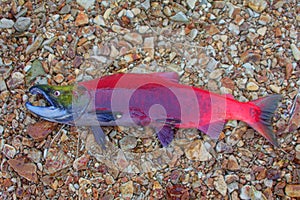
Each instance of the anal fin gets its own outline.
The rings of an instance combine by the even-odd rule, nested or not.
[[[203,126],[198,127],[198,129],[208,135],[213,139],[218,139],[220,134],[224,128],[224,126],[226,122],[225,120],[221,120],[223,121],[212,122],[214,123],[207,124]]]
[[[95,140],[98,145],[101,145],[102,149],[106,149],[105,144],[106,143],[105,139],[106,135],[105,134],[100,126],[92,126],[90,127],[93,133]]]

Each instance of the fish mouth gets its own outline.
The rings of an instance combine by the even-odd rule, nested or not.
[[[38,102],[39,106],[34,104],[29,101],[25,103],[26,108],[33,113],[38,116],[49,121],[58,122],[64,121],[62,122],[64,122],[67,117],[71,118],[70,117],[67,112],[67,110],[48,94],[47,88],[43,85],[36,85],[38,86],[34,86],[29,89],[30,94],[34,95],[39,96],[44,100],[45,100],[45,105],[40,105],[42,103]]]
[[[38,86],[34,86],[29,89],[30,94],[34,95],[38,95],[43,97],[46,101],[46,106],[35,106],[30,102],[26,102],[26,105],[30,105],[35,107],[44,108],[55,108],[59,107],[58,103],[54,100],[51,98],[50,97],[45,91]]]

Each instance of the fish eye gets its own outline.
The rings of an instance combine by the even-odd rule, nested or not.
[[[58,97],[60,95],[60,91],[56,91],[52,94],[54,94],[54,96]]]

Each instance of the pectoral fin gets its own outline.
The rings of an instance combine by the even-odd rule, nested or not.
[[[106,135],[105,134],[100,126],[91,126],[91,129],[93,133],[95,140],[97,143],[97,144],[101,145],[102,149],[106,149],[105,144],[106,143],[105,139]]]
[[[167,125],[162,126],[164,127],[156,128],[158,138],[160,141],[163,147],[167,147],[170,144],[174,137],[174,130],[172,129],[173,128]]]
[[[98,110],[96,112],[97,120],[100,122],[105,122],[116,121],[114,120],[118,119],[122,117],[122,114],[120,113],[108,111]]]
[[[224,126],[226,122],[227,121],[223,120],[221,121],[215,122],[202,126],[198,127],[198,129],[208,135],[213,139],[218,139],[221,132],[224,128]]]

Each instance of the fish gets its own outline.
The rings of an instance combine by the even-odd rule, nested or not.
[[[95,141],[104,148],[106,143],[106,136],[101,127],[106,126],[148,126],[154,129],[159,140],[163,147],[167,147],[172,142],[176,128],[196,128],[208,135],[213,139],[218,139],[225,125],[228,120],[239,120],[246,123],[260,134],[276,147],[280,146],[279,145],[272,127],[272,120],[275,112],[282,97],[280,94],[276,94],[263,97],[253,101],[244,102],[240,102],[234,99],[232,95],[226,95],[214,93],[200,88],[179,83],[179,75],[174,72],[159,72],[155,73],[142,74],[134,73],[120,73],[104,76],[100,78],[87,81],[79,82],[73,85],[62,86],[48,85],[34,85],[28,90],[32,95],[39,94],[46,100],[47,106],[35,106],[29,100],[25,104],[27,109],[39,117],[49,121],[76,126],[86,126],[90,127],[94,135]]]

